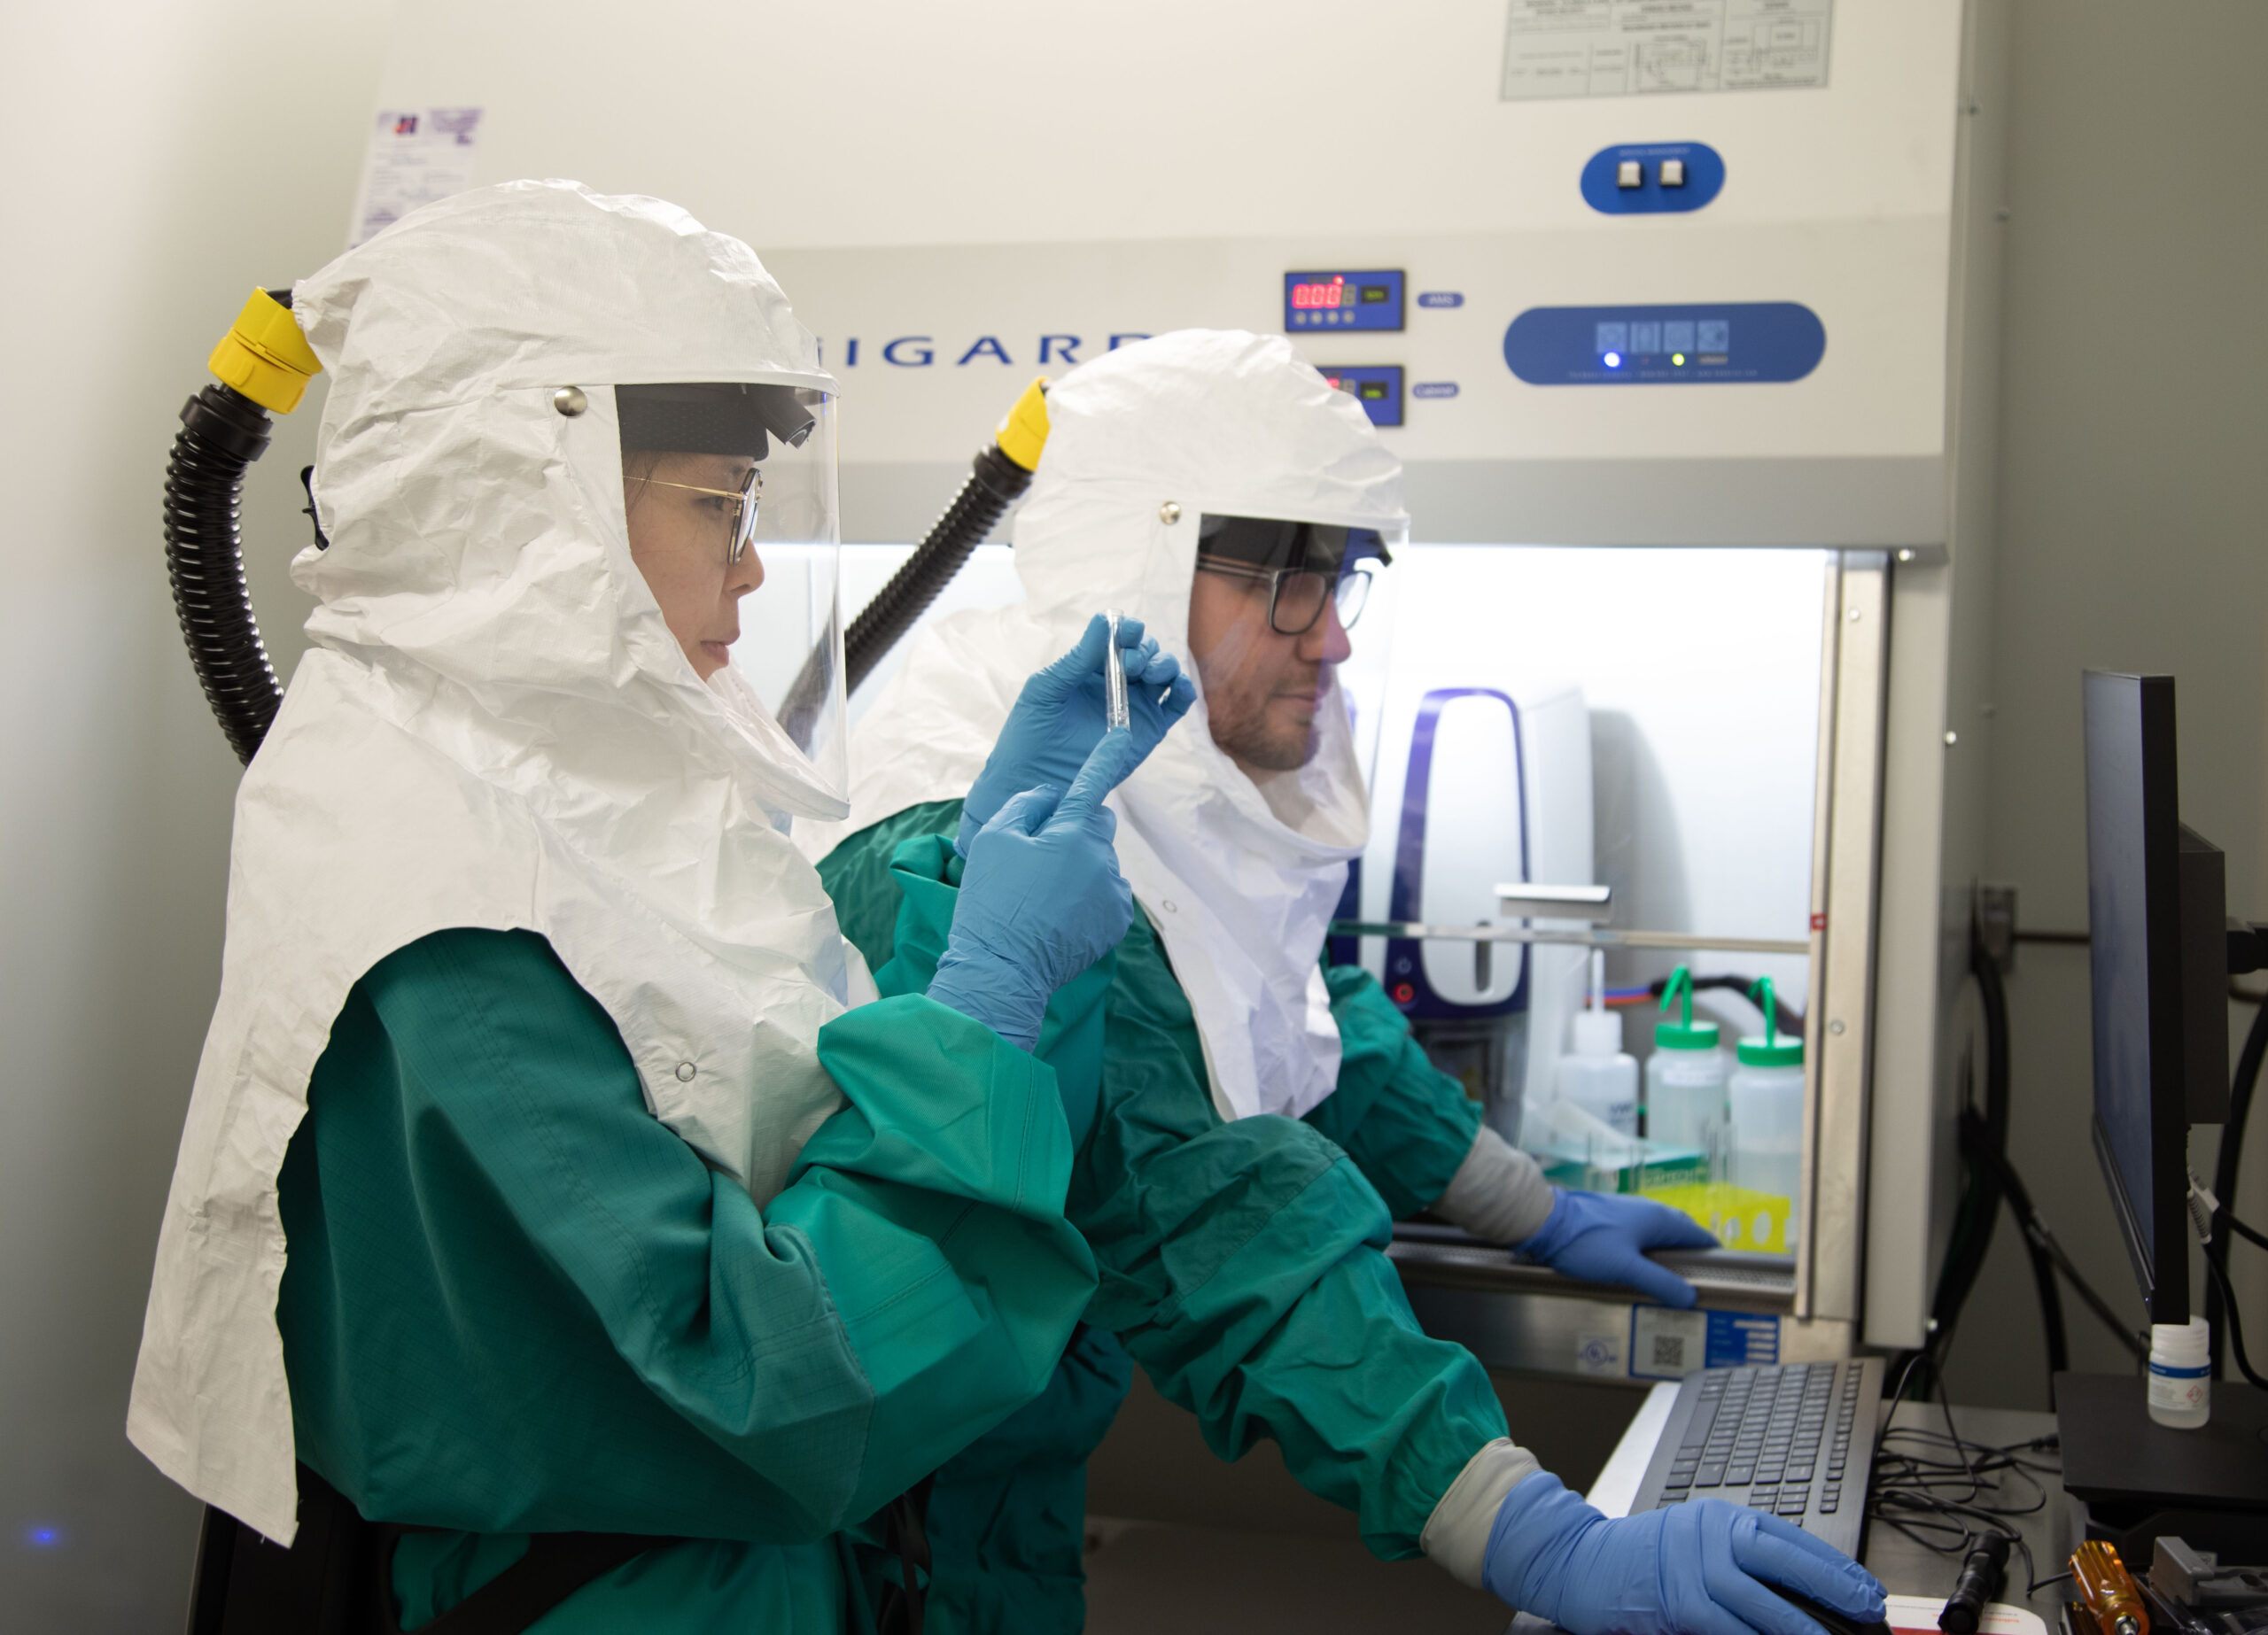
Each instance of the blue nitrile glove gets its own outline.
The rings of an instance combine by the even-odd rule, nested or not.
[[[1030,677],[1023,686],[984,767],[966,797],[957,847],[967,856],[972,838],[1013,794],[1044,784],[1060,789],[1069,786],[1106,729],[1105,659],[1109,639],[1107,620],[1097,614],[1069,653]],[[1131,730],[1139,763],[1194,702],[1194,687],[1174,658],[1161,652],[1155,639],[1146,639],[1140,619],[1122,618],[1118,636],[1127,682]]]
[[[1767,1586],[1776,1583],[1861,1622],[1880,1622],[1884,1613],[1884,1589],[1871,1575],[1832,1546],[1787,1522],[1721,1499],[1700,1499],[1624,1518],[1607,1519],[1546,1472],[1521,1480],[1506,1497],[1493,1524],[1482,1573],[1485,1586],[1511,1606],[1581,1635],[1825,1635],[1821,1626]]]
[[[989,1026],[1003,1038],[1029,1052],[1037,1042],[1047,1005],[1055,990],[1116,945],[1131,925],[1131,889],[1119,871],[1114,843],[1116,818],[1103,800],[1142,758],[1130,732],[1104,733],[1066,793],[1045,787],[1014,794],[971,840],[946,947],[928,990],[928,996]]]
[[[1682,1213],[1650,1198],[1561,1189],[1550,1214],[1537,1233],[1513,1246],[1517,1252],[1546,1264],[1564,1275],[1634,1288],[1658,1303],[1682,1309],[1696,1305],[1697,1293],[1687,1280],[1644,1258],[1648,1249],[1717,1247],[1717,1239]]]

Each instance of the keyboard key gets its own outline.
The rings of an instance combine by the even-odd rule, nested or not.
[[[1701,1466],[1693,1485],[1697,1487],[1711,1488],[1721,1486],[1724,1479],[1726,1468],[1722,1463]]]

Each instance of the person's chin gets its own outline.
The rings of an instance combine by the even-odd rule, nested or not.
[[[1278,772],[1296,771],[1309,763],[1316,756],[1319,738],[1314,731],[1312,712],[1295,725],[1271,722],[1271,729],[1247,757],[1255,767]]]

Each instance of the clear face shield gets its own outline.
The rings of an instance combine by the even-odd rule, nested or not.
[[[1289,772],[1315,763],[1339,725],[1329,715],[1334,693],[1346,718],[1349,750],[1366,786],[1372,770],[1394,619],[1391,562],[1408,532],[1208,513],[1201,517],[1192,599],[1191,640],[1216,741],[1249,771]]]
[[[782,384],[619,384],[616,389],[633,555],[696,672],[734,707],[759,707],[810,763],[815,783],[838,795],[847,788],[835,415],[830,395]]]

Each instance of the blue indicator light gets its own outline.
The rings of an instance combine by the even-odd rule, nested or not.
[[[49,1549],[56,1547],[62,1542],[63,1536],[61,1529],[51,1525],[36,1524],[26,1529],[23,1536],[26,1543],[34,1548]]]
[[[1604,354],[1603,361],[1608,368],[1619,368],[1622,361],[1621,356],[1618,352],[1609,351]]]

